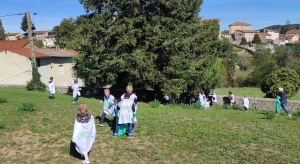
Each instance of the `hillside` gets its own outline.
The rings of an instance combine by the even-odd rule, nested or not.
[[[283,26],[287,26],[285,24],[283,25],[274,25],[263,28],[264,29],[276,29],[281,30],[279,29]],[[295,27],[295,28],[300,27],[300,24],[290,24],[290,26]]]

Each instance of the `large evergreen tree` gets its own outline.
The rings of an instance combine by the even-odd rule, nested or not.
[[[6,40],[6,37],[4,27],[3,27],[1,19],[0,20],[0,40]]]
[[[81,1],[88,12],[94,12],[88,16],[88,20],[85,25],[84,34],[87,38],[81,41],[78,49],[79,55],[74,58],[76,63],[75,68],[75,74],[84,80],[86,84],[102,86],[108,84],[118,87],[124,87],[129,83],[133,84],[136,88],[146,88],[150,87],[158,91],[162,89],[173,97],[177,99],[182,92],[197,92],[203,89],[207,91],[217,86],[220,82],[221,77],[225,72],[221,58],[231,63],[235,62],[229,56],[233,56],[231,45],[226,41],[218,40],[219,30],[219,21],[213,20],[200,22],[198,14],[203,0],[172,0],[168,1],[146,0],[126,0],[114,1],[92,0]]]
[[[261,44],[262,42],[261,41],[261,37],[260,39],[259,34],[255,34],[253,39],[252,42],[254,44]]]
[[[20,28],[25,32],[27,32],[28,28],[27,22],[27,18],[25,14],[24,16],[21,23],[21,27]],[[36,29],[33,23],[32,24],[32,30],[35,30]]]

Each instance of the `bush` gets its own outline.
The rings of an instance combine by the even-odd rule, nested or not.
[[[0,103],[4,103],[8,101],[6,100],[8,99],[0,97]]]
[[[231,109],[231,106],[228,104],[224,104],[223,107],[223,109],[227,110]]]
[[[5,125],[3,120],[0,120],[0,129],[5,129]]]
[[[274,111],[268,111],[266,114],[266,119],[272,120],[273,118],[274,120],[275,115]]]
[[[35,91],[42,91],[42,92],[46,90],[46,85],[40,81],[40,75],[37,69],[38,68],[33,67],[32,70],[33,79],[28,82],[26,86],[27,91],[28,90]]]
[[[160,102],[157,100],[149,102],[150,107],[153,108],[158,108],[160,106]]]
[[[23,102],[19,107],[18,111],[23,111],[34,112],[36,110],[35,105],[34,103],[30,102]]]
[[[262,91],[263,92],[267,95],[265,97],[271,98],[275,98],[278,94],[278,88],[282,87],[285,90],[287,98],[294,97],[292,96],[296,95],[300,86],[300,77],[297,73],[297,72],[288,68],[281,68],[273,73],[266,76],[263,80],[260,86]]]

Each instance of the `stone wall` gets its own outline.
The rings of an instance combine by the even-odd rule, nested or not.
[[[275,110],[276,102],[276,100],[275,99],[267,98],[253,98],[249,97],[250,107],[250,108],[264,110]],[[287,107],[288,110],[293,111],[300,110],[300,101],[298,100],[288,100]],[[229,104],[229,100],[228,96],[224,96],[220,95],[218,97],[217,95],[218,104],[221,105],[225,104]],[[243,106],[243,97],[235,97],[236,104]]]

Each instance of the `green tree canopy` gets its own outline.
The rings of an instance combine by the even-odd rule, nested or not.
[[[1,19],[0,20],[0,40],[6,40],[6,37],[5,32]]]
[[[260,39],[259,34],[255,34],[254,37],[254,39],[252,41],[253,44],[261,44],[262,42],[261,41],[261,37]]]
[[[28,28],[27,22],[27,18],[25,14],[24,16],[21,23],[21,27],[20,28],[25,32],[27,32]],[[33,23],[32,24],[32,30],[36,30],[36,29]]]
[[[76,32],[76,25],[75,23],[76,21],[77,20],[71,17],[69,18],[65,18],[61,21],[59,26],[55,26],[53,29],[56,35],[56,44],[57,44],[62,48],[75,49],[77,45],[76,42],[75,37],[80,36],[82,36],[77,33]]]
[[[115,87],[125,87],[129,83],[133,84],[136,88],[153,88],[157,91],[163,89],[174,98],[178,98],[182,92],[196,93],[202,89],[208,91],[218,85],[225,71],[222,60],[228,61],[233,68],[234,61],[231,57],[235,55],[232,50],[232,46],[228,41],[218,40],[219,30],[219,22],[215,20],[203,21],[200,23],[199,13],[202,0],[187,1],[183,0],[157,1],[144,1],[140,0],[130,1],[125,0],[104,2],[104,1],[85,0],[81,2],[88,11],[93,13],[81,20],[85,25],[79,33],[85,37],[78,39],[78,50],[79,54],[74,59],[76,63],[75,68],[75,75],[85,80],[86,84],[101,86],[109,84]]]
[[[283,87],[286,93],[287,98],[294,97],[292,96],[296,95],[299,89],[300,85],[300,77],[297,73],[297,72],[291,69],[287,68],[282,68],[276,71],[271,74],[267,75],[262,82],[261,87],[262,93],[263,91],[266,95],[266,97],[272,98],[276,98],[276,97],[278,94],[278,88]]]
[[[247,45],[248,44],[246,38],[244,37],[242,37],[240,44],[241,45]]]

